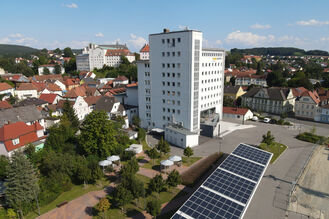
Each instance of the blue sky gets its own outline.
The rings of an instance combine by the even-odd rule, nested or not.
[[[148,39],[148,34],[160,32],[166,27],[172,30],[178,30],[186,26],[203,32],[205,46],[229,49],[234,48],[245,48],[265,46],[289,46],[307,49],[314,49],[329,50],[329,0],[236,0],[232,1],[216,0],[183,0],[168,0],[164,1],[156,0],[74,0],[2,0],[0,8],[0,43],[27,45],[32,47],[53,49],[58,47],[63,48],[67,46],[74,48],[81,48],[90,42],[97,43],[111,43],[115,42],[126,43],[132,51],[137,51]]]

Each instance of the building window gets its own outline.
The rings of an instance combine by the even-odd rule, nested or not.
[[[162,67],[165,68],[165,64],[163,63],[162,62]]]
[[[181,38],[180,38],[177,39],[179,44],[181,42]]]
[[[181,74],[179,73],[177,73],[178,78],[180,78]]]
[[[162,41],[163,45],[165,42],[165,40],[163,38]]]
[[[172,52],[172,56],[175,56],[175,52]]]
[[[165,103],[165,99],[162,99],[162,102]]]
[[[181,84],[180,83],[179,81],[177,84],[177,85],[179,88]]]
[[[167,39],[167,43],[170,43],[170,39]]]
[[[175,77],[175,73],[172,73],[172,77]]]
[[[167,117],[167,120],[170,121],[170,117]]]
[[[162,52],[162,56],[164,57],[165,56],[165,52]]]
[[[177,104],[180,105],[180,101],[177,101]]]
[[[12,141],[13,145],[16,145],[20,143],[19,138],[14,139]]]
[[[165,73],[163,71],[162,76],[163,77],[165,77]]]
[[[170,68],[170,64],[168,62],[167,64],[167,68]]]
[[[177,113],[180,114],[180,110],[177,110]]]
[[[163,81],[162,80],[162,85],[165,86],[165,82]]]
[[[178,56],[181,56],[181,52],[179,50],[177,53]]]
[[[167,56],[169,57],[170,56],[170,52],[167,52]]]

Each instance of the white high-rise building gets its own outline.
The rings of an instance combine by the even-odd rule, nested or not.
[[[125,56],[129,62],[135,61],[135,55],[130,52],[127,46],[118,44],[114,45],[103,45],[89,44],[89,46],[85,48],[81,54],[76,56],[77,70],[84,71],[91,71],[96,68],[100,69],[105,65],[113,67],[119,66],[121,62],[121,56]]]
[[[202,47],[202,32],[193,30],[187,30],[171,32],[165,28],[163,33],[153,34],[149,35],[150,51],[150,55],[149,60],[138,61],[138,77],[139,113],[142,127],[150,129],[157,128],[165,131],[165,139],[173,144],[181,147],[194,146],[198,145],[199,133],[212,136],[217,134],[219,121],[222,117],[222,111],[224,80],[224,72],[225,54],[224,50],[218,49],[207,49]]]

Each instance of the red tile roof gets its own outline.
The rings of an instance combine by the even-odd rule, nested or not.
[[[67,94],[63,97],[70,98],[75,98],[79,96],[83,97],[87,96],[86,93],[86,88],[83,86],[79,86],[81,87],[77,87],[73,88],[67,92]]]
[[[5,101],[0,101],[0,109],[4,109],[13,108],[11,104],[9,102]]]
[[[113,80],[116,81],[124,81],[128,80],[128,78],[124,76],[118,76],[118,77]]]
[[[132,55],[128,49],[110,49],[112,50],[108,49],[105,55],[106,56],[118,56],[125,55],[123,56]]]
[[[149,52],[150,49],[148,44],[145,44],[141,50],[139,51],[142,52]]]
[[[248,112],[249,109],[245,108],[228,107],[227,107],[223,107],[223,113],[227,114],[231,114],[244,115]]]
[[[28,125],[23,122],[17,122],[15,123],[9,124],[5,124],[4,126],[0,128],[0,141],[3,142],[8,152],[14,150],[23,146],[27,144],[35,142],[43,138],[43,137],[38,138],[37,133],[38,130],[43,130],[43,127],[37,122],[31,125]],[[12,140],[18,138],[19,140],[19,144],[15,145],[13,144]]]
[[[292,92],[295,98],[296,97],[302,96],[300,95],[305,92],[306,90],[307,92],[307,89],[303,87],[299,87],[297,88],[292,88]]]
[[[36,86],[31,83],[21,83],[18,88],[15,89],[17,90],[38,90]]]
[[[97,104],[95,103],[103,96],[89,96],[84,98],[85,101],[88,105],[89,106]]]
[[[63,79],[62,75],[58,74],[58,75],[56,74],[52,74],[54,75],[36,75],[32,77],[36,80],[34,81],[43,81],[41,82],[51,79],[57,80],[61,80]]]
[[[51,94],[41,94],[39,98],[40,99],[45,101],[49,103],[49,104],[53,104],[55,99],[56,99],[57,95],[58,94],[49,93]]]
[[[307,96],[311,97],[312,100],[317,104],[321,103],[320,102],[320,100],[319,96],[316,91],[312,91],[306,90],[308,91],[303,92],[301,96]]]
[[[4,82],[2,83],[0,83],[0,91],[4,91],[9,89],[13,89],[13,87],[12,87],[8,84]]]

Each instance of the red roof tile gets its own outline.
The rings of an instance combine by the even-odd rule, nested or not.
[[[148,43],[147,45],[146,43],[140,51],[141,52],[149,52],[150,50]]]
[[[4,109],[13,108],[11,104],[9,102],[5,101],[0,101],[0,109]]]
[[[17,90],[38,90],[36,86],[31,83],[21,83],[18,88],[15,89]]]
[[[248,111],[250,109],[244,108],[228,107],[223,107],[223,113],[230,114],[245,115]]]
[[[138,86],[138,82],[135,83],[125,85],[127,86],[125,87],[137,87]]]
[[[53,104],[53,103],[57,96],[57,94],[49,93],[51,94],[41,94],[39,98],[40,99],[45,101],[49,103],[49,104]]]
[[[307,96],[311,97],[311,98],[316,104],[320,103],[320,99],[316,91],[312,91],[306,90],[307,91],[303,92],[301,96]]]
[[[13,89],[13,87],[12,87],[8,84],[4,82],[2,83],[0,83],[0,91],[4,91],[9,89]]]
[[[17,123],[7,124],[0,128],[0,141],[4,143],[7,150],[7,151],[11,151],[23,146],[29,143],[32,143],[41,139],[43,138],[38,138],[37,133],[38,130],[43,130],[43,127],[37,122],[31,125],[28,125],[23,122],[15,122]],[[12,140],[18,138],[19,140],[19,144],[15,145],[13,144]]]

